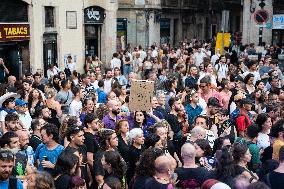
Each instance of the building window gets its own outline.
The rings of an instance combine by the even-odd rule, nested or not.
[[[49,6],[45,6],[45,27],[55,27],[55,20],[54,11],[54,7]]]

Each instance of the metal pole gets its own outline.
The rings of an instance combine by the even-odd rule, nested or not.
[[[260,27],[259,30],[259,46],[263,45],[262,44],[262,37],[263,31],[263,27]]]

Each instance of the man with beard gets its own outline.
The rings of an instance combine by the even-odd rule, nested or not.
[[[169,154],[170,155],[175,159],[179,166],[180,164],[181,166],[181,162],[177,154],[174,146],[172,140],[168,140],[168,135],[167,130],[165,126],[164,124],[163,126],[163,122],[159,122],[161,123],[157,123],[154,128],[154,133],[159,136],[164,150],[165,152],[165,154]]]
[[[5,118],[5,126],[6,131],[14,131],[14,132],[20,129],[22,129],[21,124],[20,126],[19,118],[18,114],[14,113],[8,113]]]
[[[81,171],[81,176],[84,180],[85,178],[86,183],[89,183],[89,176],[92,176],[87,174],[91,172],[90,171],[90,169],[88,169],[87,160],[87,149],[85,145],[84,144],[85,137],[84,136],[84,131],[76,125],[69,125],[68,129],[67,127],[66,136],[67,140],[70,142],[68,146],[66,147],[64,151],[68,153],[73,153],[75,148],[75,150],[78,150],[80,158],[79,163]]]
[[[180,148],[181,150],[182,140],[182,126],[178,120],[178,116],[177,118],[178,113],[182,108],[182,104],[180,99],[175,97],[173,97],[169,99],[170,112],[167,117],[167,120],[170,125],[171,129],[174,133],[173,138],[173,143],[179,155]]]
[[[104,83],[104,91],[107,95],[110,91],[111,93],[111,89],[113,81],[112,76],[113,78],[113,71],[110,69],[106,69],[105,73],[106,75],[106,77]]]
[[[28,159],[26,156],[20,153],[19,152],[20,148],[19,139],[18,135],[14,132],[6,132],[1,138],[0,142],[0,146],[3,150],[4,149],[11,151],[15,156],[15,164],[12,164],[15,166],[13,170],[13,175],[16,176],[25,176],[26,170],[27,172],[28,165],[27,163]]]
[[[38,118],[39,118],[43,119],[46,123],[50,123],[55,125],[59,127],[60,125],[60,123],[57,117],[51,117],[51,112],[49,108],[45,105],[41,106],[37,109],[36,113],[37,112],[38,114]]]
[[[108,107],[109,112],[108,114],[104,116],[103,120],[102,120],[105,126],[105,128],[111,129],[115,130],[117,121],[123,118],[117,114],[121,113],[120,112],[120,106],[118,102],[119,101],[114,100],[110,100],[107,105]]]
[[[17,152],[27,157],[28,163],[31,166],[35,165],[34,164],[34,152],[32,147],[30,146],[29,145],[29,132],[27,131],[18,130],[17,132],[16,130],[16,134],[17,134],[19,138],[20,150],[21,151]]]
[[[53,170],[58,157],[64,149],[63,145],[58,144],[59,138],[59,133],[58,129],[55,125],[48,123],[41,128],[42,144],[39,145],[35,152],[35,160],[37,160],[38,170],[41,171],[46,171],[50,173],[52,173]]]
[[[14,156],[12,152],[8,150],[0,150],[0,188],[3,189],[14,188],[19,189],[23,189],[23,185],[21,181],[19,179],[12,177],[11,178],[13,168],[14,166]]]

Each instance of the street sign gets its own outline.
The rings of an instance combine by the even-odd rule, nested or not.
[[[278,15],[273,15],[273,29],[284,29],[284,14],[280,14]]]
[[[254,21],[255,21],[257,25],[261,25],[266,24],[269,19],[269,13],[265,10],[261,10],[263,9],[256,11],[254,15]],[[267,25],[263,26],[266,27],[266,26]]]

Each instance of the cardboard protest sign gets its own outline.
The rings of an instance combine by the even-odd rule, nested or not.
[[[133,80],[131,86],[130,92],[129,107],[130,111],[143,111],[150,112],[152,106],[151,103],[154,90],[154,82],[150,81],[142,80]]]

